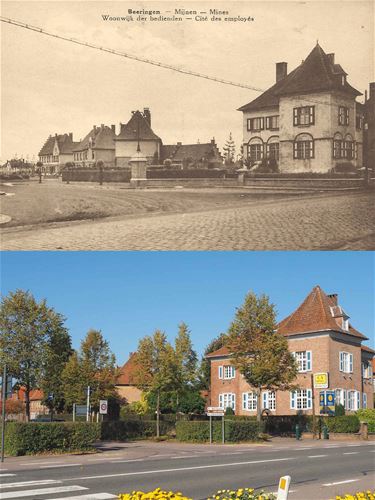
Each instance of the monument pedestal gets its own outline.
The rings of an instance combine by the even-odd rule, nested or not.
[[[147,184],[147,158],[143,157],[140,151],[133,155],[129,161],[129,164],[131,168],[131,173],[130,186],[134,188],[144,188]]]

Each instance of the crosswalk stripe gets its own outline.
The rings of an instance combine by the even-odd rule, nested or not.
[[[25,490],[13,492],[0,493],[0,500],[15,498],[34,497],[41,495],[53,494],[70,492],[75,491],[86,490],[89,488],[78,486],[72,485],[74,486],[67,486],[51,488],[47,488],[31,490]]]
[[[0,484],[0,489],[9,488],[25,487],[30,486],[46,485],[51,484],[49,485],[56,484],[61,484],[61,481],[57,480],[37,480],[33,481],[27,481],[11,483],[4,483]]]
[[[91,493],[93,494],[75,496],[71,497],[65,497],[61,500],[103,500],[117,498],[119,497],[116,495],[111,494],[107,493]],[[47,499],[48,500],[58,500],[60,499],[55,498]]]

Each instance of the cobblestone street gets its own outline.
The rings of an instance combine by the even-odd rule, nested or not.
[[[373,193],[346,193],[344,194],[326,194],[320,197],[311,197],[249,204],[244,206],[182,214],[154,215],[96,221],[88,221],[29,228],[2,228],[2,250],[9,250],[269,250],[333,250],[340,249],[371,250],[375,249],[375,235],[374,198]]]

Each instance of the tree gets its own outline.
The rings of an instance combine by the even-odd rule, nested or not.
[[[197,355],[193,348],[188,327],[183,321],[178,327],[178,333],[175,342],[176,369],[177,377],[176,381],[177,405],[178,407],[179,395],[185,391],[192,388],[197,381]]]
[[[292,355],[289,351],[286,339],[276,332],[276,315],[274,305],[269,302],[269,298],[265,294],[258,297],[251,291],[245,298],[243,305],[238,309],[228,332],[229,336],[227,345],[232,357],[232,363],[240,372],[250,386],[254,388],[257,396],[257,420],[261,420],[261,390],[268,390],[272,391],[294,389],[292,383],[296,376],[297,372],[296,364]]]
[[[64,325],[65,318],[47,305],[46,300],[38,302],[29,291],[17,290],[14,292],[10,292],[8,296],[2,298],[0,305],[0,365],[6,364],[9,372],[17,381],[18,387],[25,387],[25,402],[26,418],[30,421],[30,391],[40,386],[45,376],[49,357],[51,353],[51,346],[54,338],[67,335],[67,331]],[[57,359],[60,354],[56,353]]]
[[[87,389],[86,381],[83,376],[82,368],[78,357],[78,353],[74,351],[69,358],[61,374],[61,386],[64,397],[65,410],[71,411],[74,403],[79,404],[84,404],[86,400],[85,392]]]
[[[210,388],[211,369],[211,365],[210,361],[206,357],[207,355],[219,349],[224,346],[228,338],[226,333],[221,333],[220,335],[211,341],[205,349],[203,357],[201,361],[199,372],[199,388],[207,390]]]
[[[234,163],[235,153],[235,145],[234,141],[232,137],[232,133],[230,131],[229,137],[226,142],[224,148],[223,146],[225,162],[226,165],[230,165]]]
[[[177,365],[175,352],[173,348],[167,341],[166,335],[157,329],[152,336],[147,336],[140,340],[137,352],[137,368],[135,372],[135,380],[137,387],[144,391],[153,392],[156,396],[157,435],[160,436],[160,399],[162,392],[175,389],[176,385]]]

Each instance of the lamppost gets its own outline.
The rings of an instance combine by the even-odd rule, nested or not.
[[[142,155],[140,145],[139,121],[138,119],[137,128],[137,149],[135,154],[130,158],[129,163],[131,170],[131,177],[130,181],[131,187],[138,188],[145,184],[147,180],[147,159]]]

